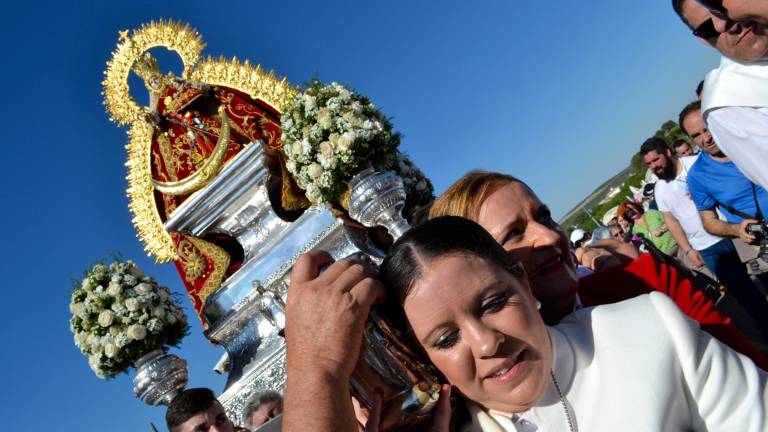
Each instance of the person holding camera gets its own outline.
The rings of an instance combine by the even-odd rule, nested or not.
[[[768,191],[750,181],[721,150],[707,129],[702,119],[700,101],[689,103],[680,113],[679,121],[682,131],[688,134],[703,151],[688,173],[688,185],[690,194],[701,219],[703,227],[708,233],[725,238],[739,239],[748,244],[758,245],[767,239],[760,234],[767,228],[760,208],[768,208]],[[746,309],[759,324],[768,325],[768,303],[755,287],[728,286],[741,305]],[[764,273],[757,276],[763,286],[768,287],[768,274]],[[718,213],[719,209],[727,220],[720,220]]]

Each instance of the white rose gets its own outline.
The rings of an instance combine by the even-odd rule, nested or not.
[[[115,316],[115,314],[110,310],[104,310],[99,314],[98,319],[98,323],[103,327],[108,327],[113,323]]]
[[[98,373],[99,367],[99,360],[98,355],[93,354],[88,357],[88,361],[89,365],[93,371]]]
[[[151,284],[145,282],[141,282],[143,283],[140,283],[134,288],[137,293],[142,294],[147,294],[153,291],[153,288]]]
[[[161,305],[156,307],[152,310],[152,315],[159,318],[163,318],[166,314],[166,312],[165,307]]]
[[[138,310],[140,306],[139,302],[137,299],[133,298],[129,298],[125,300],[125,308],[132,312]]]
[[[364,129],[369,130],[373,128],[373,122],[370,122],[372,121],[366,119],[363,123],[362,126]]]
[[[332,118],[330,112],[324,108],[319,110],[317,117],[317,121],[320,126],[324,129],[330,129],[332,125]]]
[[[80,312],[83,307],[83,304],[78,302],[72,302],[74,303],[70,303],[70,312],[74,315],[79,315]]]
[[[354,134],[350,132],[346,132],[340,136],[337,143],[338,148],[345,151],[350,150],[354,141]]]
[[[120,326],[116,325],[112,325],[114,326],[110,326],[109,330],[109,334],[114,337],[119,335],[120,333],[124,331],[124,328]]]
[[[305,108],[308,110],[316,107],[316,98],[312,96],[305,94],[304,93],[303,97]]]
[[[79,347],[84,347],[87,343],[88,337],[88,333],[84,332],[79,332],[74,336],[75,342],[75,344]]]
[[[109,358],[114,358],[118,353],[118,349],[115,344],[111,343],[107,343],[104,348],[104,354]]]
[[[107,293],[112,296],[115,297],[122,293],[122,286],[118,283],[114,281],[111,281],[108,286],[107,289]]]
[[[323,171],[321,166],[320,165],[316,163],[312,163],[307,169],[307,173],[311,178],[316,179],[321,175]]]
[[[345,88],[343,87],[342,87],[338,89],[339,95],[339,96],[341,99],[346,100],[350,98],[351,94],[351,92]]]
[[[320,144],[319,149],[321,155],[329,159],[332,157],[333,153],[333,149],[330,143],[326,141],[325,141]]]
[[[146,329],[143,325],[137,324],[129,326],[127,332],[128,336],[135,340],[141,340],[145,338],[147,333]]]

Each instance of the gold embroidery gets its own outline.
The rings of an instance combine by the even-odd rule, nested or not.
[[[167,136],[162,133],[155,133],[156,141],[168,177],[166,180],[176,181],[177,179],[176,171],[177,167],[176,168],[177,159],[173,158],[170,142]]]
[[[188,236],[187,238],[201,251],[209,258],[214,261],[214,269],[206,280],[198,295],[203,303],[208,296],[218,290],[223,280],[227,267],[229,266],[230,258],[229,254],[223,249],[214,244],[195,237]]]
[[[190,284],[194,284],[198,279],[204,275],[207,266],[207,262],[203,256],[199,253],[191,241],[186,238],[179,242],[178,251],[178,256],[184,270],[185,276],[187,280]]]

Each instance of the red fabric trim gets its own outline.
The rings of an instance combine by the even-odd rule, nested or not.
[[[731,319],[717,310],[713,302],[700,291],[693,286],[689,280],[681,277],[673,267],[656,261],[651,255],[646,253],[625,266],[613,267],[601,272],[580,279],[579,296],[583,305],[587,307],[614,303],[655,291],[661,292],[669,296],[685,314],[699,323],[701,328],[736,351],[750,357],[762,370],[768,370],[768,358],[755,348],[751,342],[732,324]]]

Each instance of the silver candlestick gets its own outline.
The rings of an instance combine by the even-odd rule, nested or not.
[[[183,391],[188,382],[187,362],[175,355],[165,353],[160,348],[150,352],[138,359],[135,364],[137,370],[133,382],[133,391],[135,396],[149,405],[168,405],[174,397]]]
[[[350,217],[356,220],[367,227],[383,226],[387,229],[392,237],[396,240],[411,228],[401,212],[405,204],[406,194],[401,178],[392,172],[376,172],[370,167],[353,177],[349,184],[351,191],[348,208]]]

